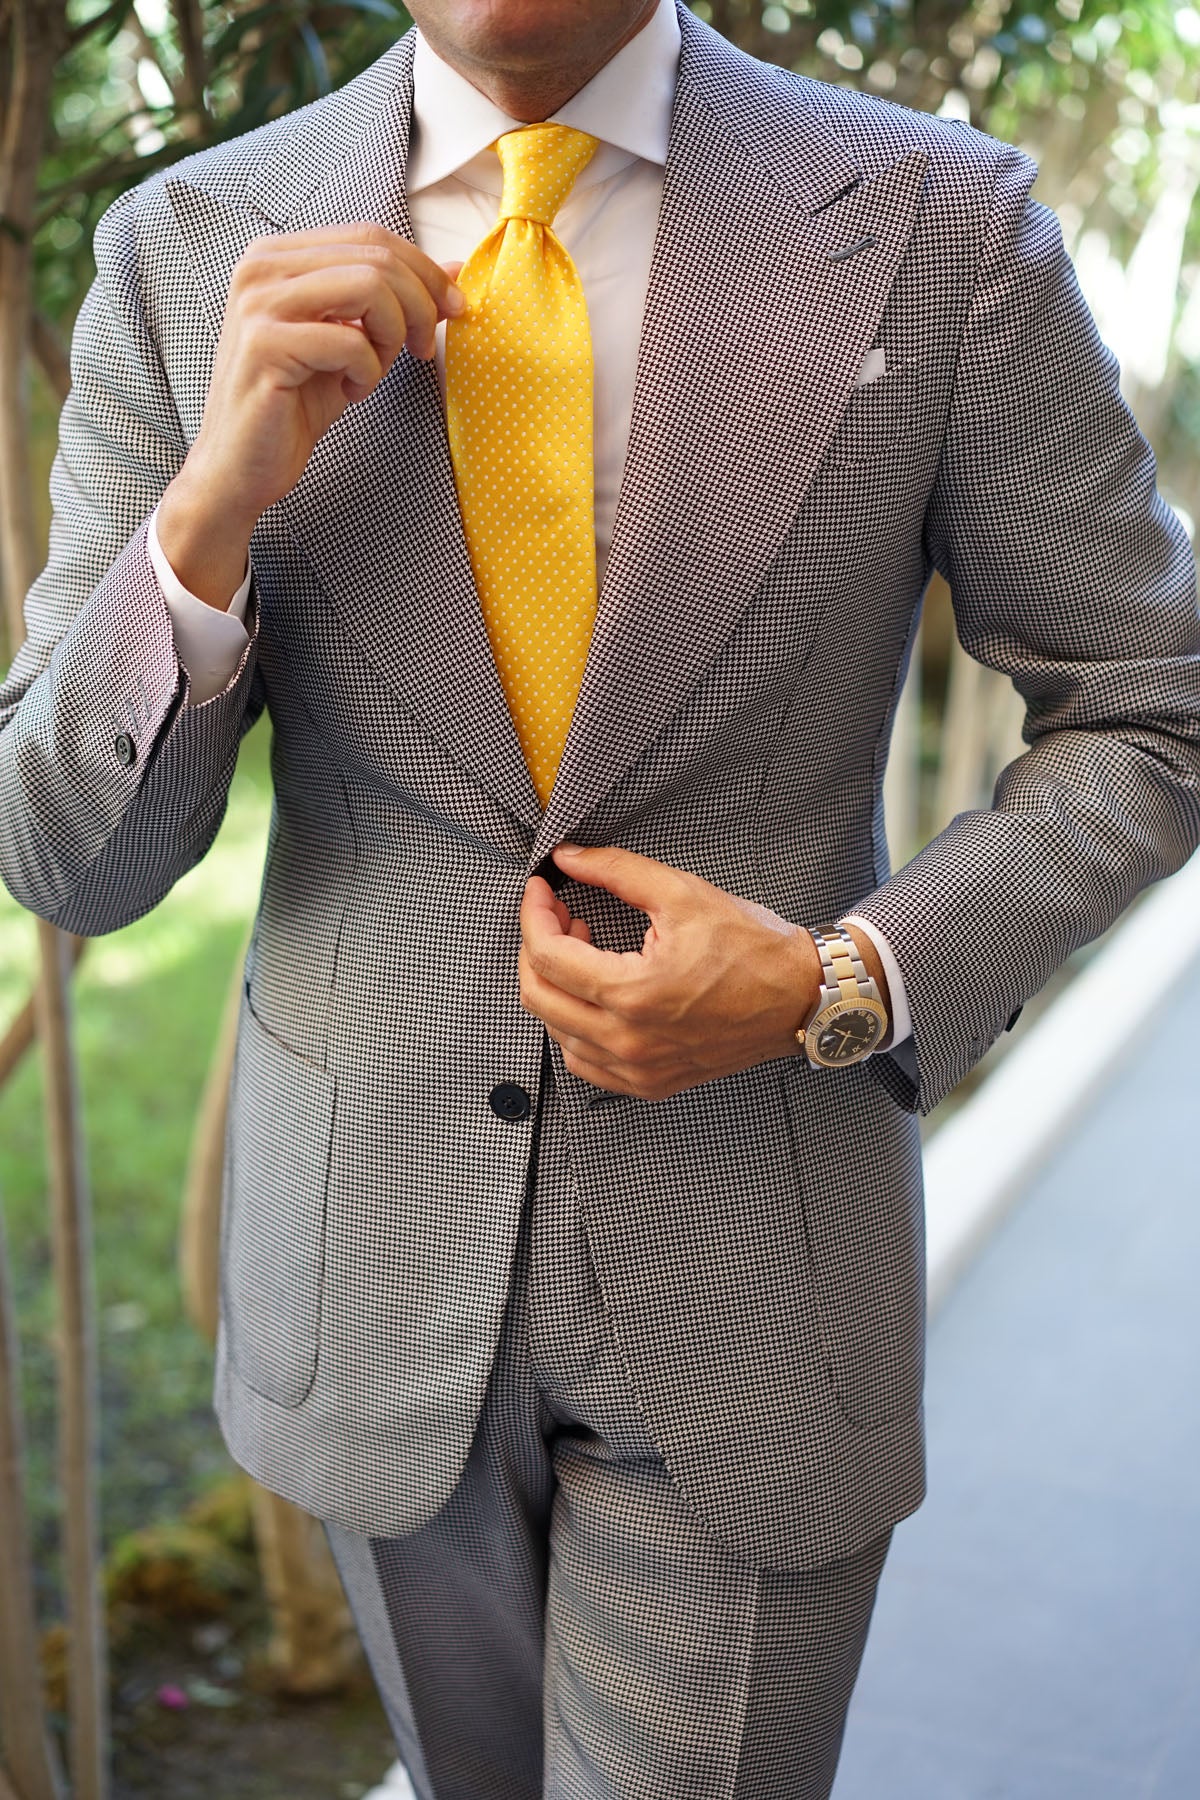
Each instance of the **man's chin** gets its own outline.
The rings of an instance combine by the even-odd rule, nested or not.
[[[438,54],[470,79],[485,71],[495,74],[501,71],[514,78],[526,75],[566,74],[578,66],[584,80],[639,29],[655,11],[655,0],[418,0],[408,8],[419,29]]]

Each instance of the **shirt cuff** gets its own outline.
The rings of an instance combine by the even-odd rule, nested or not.
[[[208,605],[184,587],[169,564],[157,536],[157,507],[150,518],[146,553],[159,584],[172,622],[177,658],[189,678],[189,706],[199,706],[224,691],[238,668],[249,639],[244,622],[252,576],[249,557],[244,578],[225,611]]]
[[[863,932],[875,947],[887,978],[892,1035],[888,1050],[894,1050],[912,1035],[912,1022],[903,977],[890,944],[878,928],[866,920],[852,914],[846,916],[839,922],[846,926],[854,925]]]

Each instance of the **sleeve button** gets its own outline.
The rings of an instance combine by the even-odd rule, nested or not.
[[[128,768],[134,764],[136,757],[136,748],[132,738],[127,733],[122,733],[117,736],[114,746],[114,750],[118,763],[123,767]]]

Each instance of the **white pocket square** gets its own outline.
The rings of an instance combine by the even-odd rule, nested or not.
[[[882,348],[874,348],[868,352],[858,373],[856,385],[861,386],[869,385],[886,375],[886,351]]]

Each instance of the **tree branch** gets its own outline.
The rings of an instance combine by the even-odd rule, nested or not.
[[[159,149],[142,155],[132,152],[110,157],[92,169],[74,176],[45,191],[39,198],[41,203],[32,228],[35,233],[56,215],[63,200],[69,197],[94,194],[109,186],[127,186],[135,179],[151,173],[159,166],[177,158],[180,153],[177,143],[168,142]]]
[[[73,27],[68,34],[65,47],[69,51],[114,23],[128,10],[128,0],[115,0],[113,4],[103,11]]]
[[[170,90],[174,102],[177,109],[186,103],[184,92],[184,82],[178,77],[173,79],[163,62],[161,47],[150,35],[135,8],[130,14],[130,26],[142,49],[145,57],[156,66]]]
[[[195,137],[201,135],[208,112],[205,96],[208,78],[207,57],[204,34],[204,23],[200,0],[172,0],[171,8],[178,32],[184,68],[180,91],[181,106],[190,117],[190,130],[185,130],[185,135]]]
[[[66,400],[71,384],[70,360],[68,350],[49,319],[42,312],[35,312],[32,324],[32,343],[34,354],[45,378],[60,404]]]

